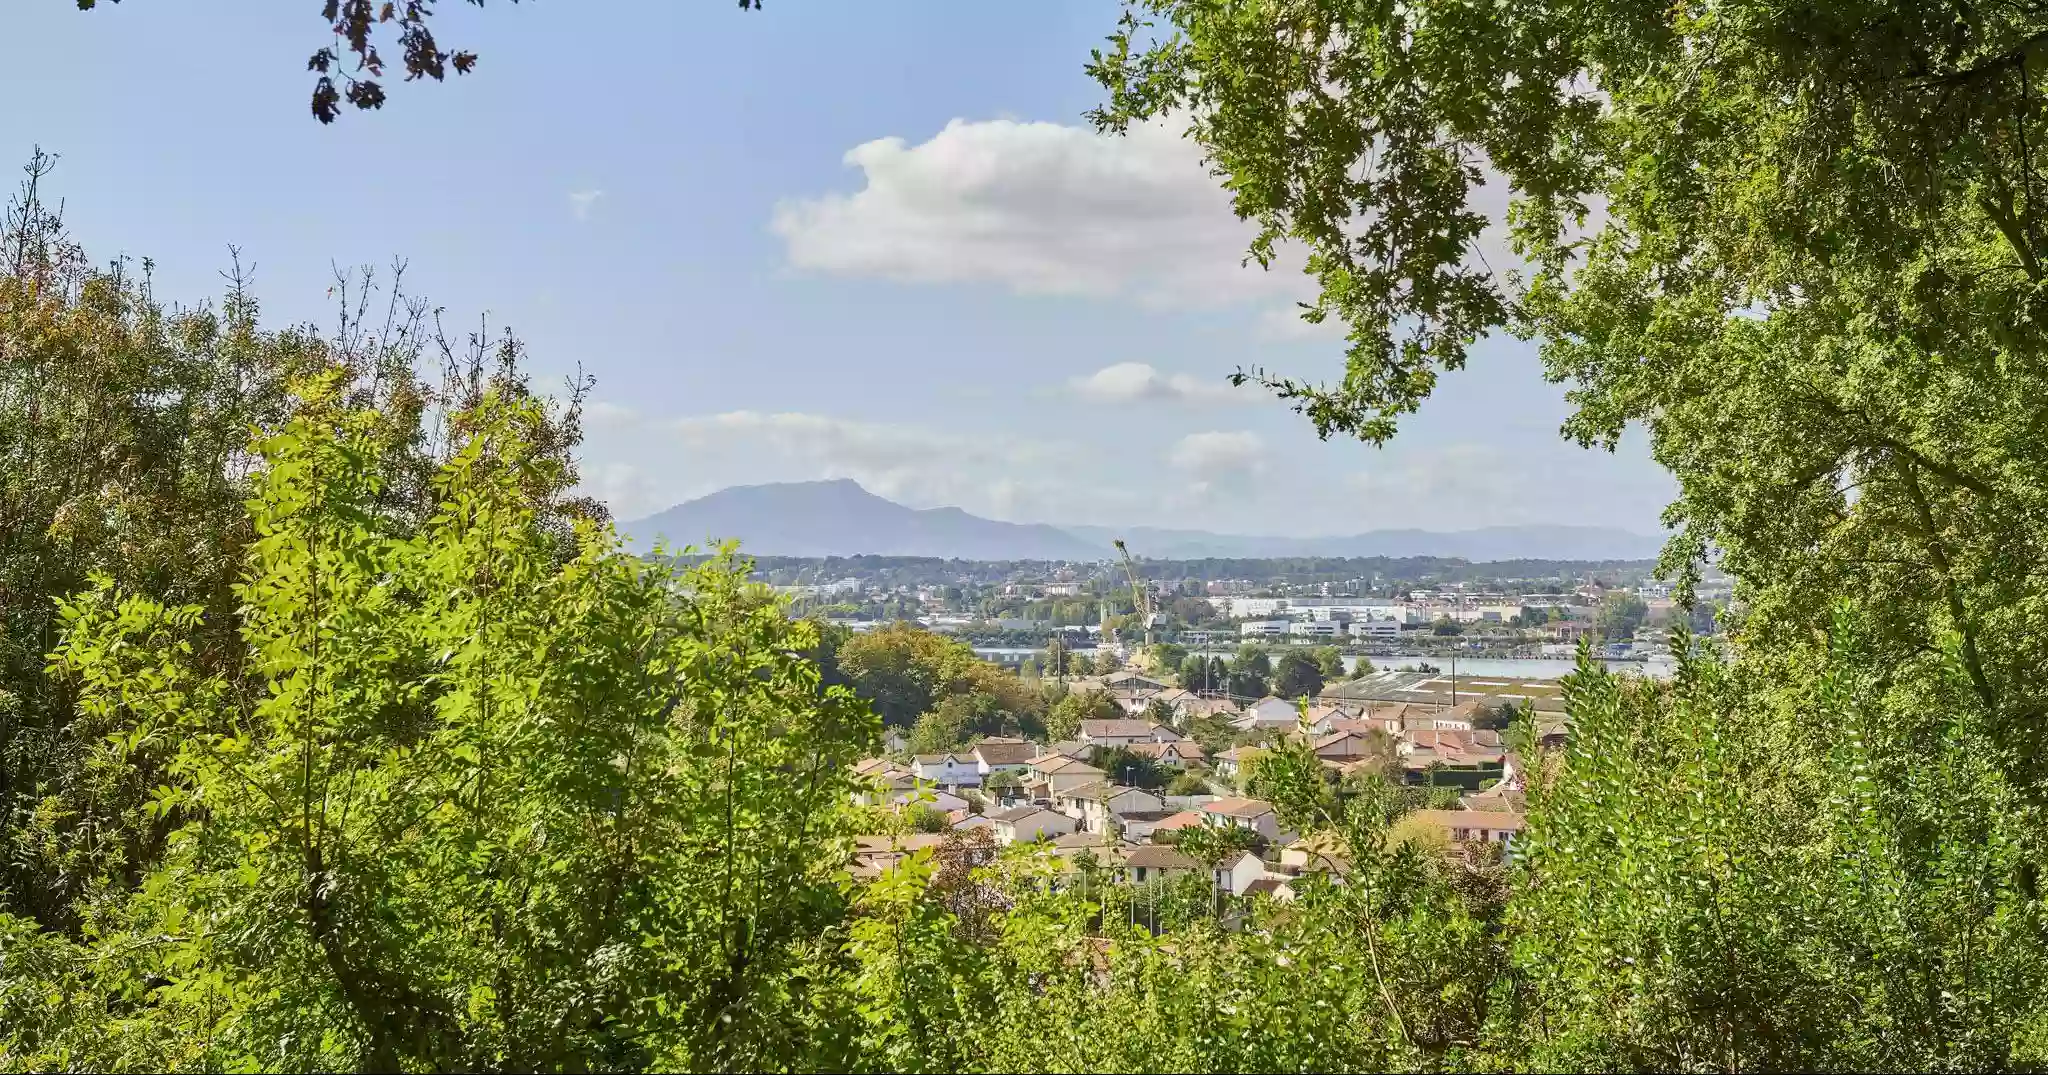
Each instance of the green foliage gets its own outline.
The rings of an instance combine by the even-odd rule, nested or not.
[[[530,402],[516,341],[479,336],[467,346],[441,337],[428,307],[403,295],[395,278],[382,298],[368,273],[339,282],[340,327],[330,340],[303,329],[267,331],[259,326],[257,301],[239,276],[218,306],[167,307],[154,297],[147,275],[122,262],[94,270],[39,189],[53,163],[39,154],[0,231],[0,521],[0,907],[70,931],[80,927],[75,903],[93,882],[135,885],[163,852],[168,828],[140,814],[146,792],[161,782],[161,753],[146,753],[132,766],[110,766],[94,746],[121,729],[109,714],[82,711],[76,689],[44,675],[48,655],[61,641],[59,604],[102,577],[121,592],[176,610],[141,636],[196,676],[235,674],[247,657],[234,620],[246,547],[258,537],[245,504],[254,492],[250,432],[276,433],[298,407],[288,387],[296,380],[328,376],[335,396],[369,415],[355,435],[376,473],[363,505],[396,535],[414,531],[440,510],[432,476],[468,435],[455,420],[488,393]],[[602,508],[571,496],[581,386],[572,386],[569,405],[547,413],[528,433],[548,465],[531,468],[527,494],[555,561],[575,556],[574,521],[603,518]],[[445,362],[438,384],[421,371]]]
[[[1348,674],[1346,670],[1341,650],[1335,646],[1322,646],[1312,651],[1319,671],[1325,683],[1345,679]]]
[[[1520,710],[1513,701],[1509,700],[1490,706],[1482,706],[1473,714],[1472,723],[1474,728],[1480,730],[1504,731],[1513,725],[1519,717]]]
[[[1081,722],[1085,720],[1118,719],[1125,716],[1124,712],[1107,693],[1096,690],[1068,693],[1052,706],[1046,717],[1046,733],[1053,741],[1067,741],[1078,737]]]
[[[1596,626],[1602,636],[1611,641],[1626,641],[1633,638],[1637,630],[1647,618],[1648,612],[1647,603],[1632,593],[1621,591],[1614,591],[1605,596],[1596,614]]]
[[[1246,851],[1262,851],[1266,845],[1266,839],[1255,830],[1233,826],[1218,826],[1205,825],[1179,830],[1173,834],[1172,845],[1207,868],[1211,868]]]
[[[1218,690],[1226,689],[1230,681],[1227,663],[1220,657],[1203,657],[1197,654],[1191,655],[1181,662],[1177,677],[1180,687],[1191,691]]]
[[[945,750],[973,735],[1014,735],[1037,727],[1041,703],[1038,693],[1018,678],[977,657],[969,645],[900,621],[846,639],[837,650],[838,668],[858,694],[871,702],[887,726],[912,727],[931,714],[925,738],[932,746],[926,752]]]
[[[1271,689],[1276,696],[1289,699],[1312,698],[1319,695],[1324,685],[1324,676],[1315,657],[1298,650],[1291,650],[1282,656],[1275,667]]]
[[[1903,684],[1872,663],[1853,615],[1841,608],[1824,647],[1773,669],[1688,656],[1671,687],[1615,678],[1587,662],[1568,684],[1576,724],[1569,754],[1554,783],[1532,788],[1533,821],[1525,853],[1530,882],[1519,891],[1510,919],[1527,1008],[1510,1031],[1534,1068],[1664,1068],[1706,1058],[1723,1068],[1902,1070],[2001,1067],[2025,1055],[2048,998],[2037,970],[2047,954],[2033,866],[2041,850],[2036,810],[2004,778],[1981,733],[1954,721],[1971,703],[1967,674],[1954,666],[1946,684]]]
[[[249,655],[243,676],[211,673],[191,662],[202,612],[120,592],[109,578],[62,609],[68,630],[53,667],[105,733],[92,747],[108,771],[153,774],[140,813],[168,829],[165,854],[135,889],[119,884],[120,859],[97,859],[78,912],[92,927],[76,940],[8,919],[5,929],[34,953],[29,972],[66,984],[68,1003],[23,1012],[7,1029],[9,1061],[31,1067],[329,1069],[756,1066],[785,1063],[803,1044],[801,984],[791,976],[839,905],[829,877],[850,763],[875,741],[874,718],[844,689],[820,693],[816,667],[801,657],[817,636],[744,583],[744,568],[720,559],[677,576],[616,552],[606,531],[585,527],[575,557],[562,563],[530,491],[554,486],[556,464],[533,440],[546,418],[537,405],[492,393],[457,421],[469,438],[433,481],[440,509],[414,534],[380,514],[379,413],[349,406],[335,372],[304,381],[295,417],[262,443],[236,627]],[[12,958],[0,974],[0,995],[17,997],[23,984]]]
[[[1164,788],[1170,778],[1169,772],[1150,757],[1134,753],[1127,747],[1096,747],[1091,751],[1090,763],[1107,774],[1113,783],[1153,790]]]
[[[1173,796],[1191,796],[1211,794],[1207,781],[1197,773],[1184,771],[1174,775],[1166,785],[1165,794]]]

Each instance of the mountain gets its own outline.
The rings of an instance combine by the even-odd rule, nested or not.
[[[1298,537],[1236,535],[1145,527],[1113,528],[1086,526],[1066,527],[1073,534],[1106,545],[1115,537],[1124,537],[1134,554],[1155,559],[1311,557],[1444,557],[1479,562],[1525,559],[1596,561],[1655,559],[1663,539],[1614,528],[1564,525],[1517,525],[1448,532],[1403,529],[1372,531],[1348,536]]]
[[[757,554],[819,557],[870,554],[988,560],[1091,560],[1103,558],[1109,550],[1050,525],[1010,523],[982,518],[956,508],[912,509],[872,494],[851,479],[730,487],[621,527],[636,547],[649,548],[658,537],[673,545],[704,545],[708,540],[738,538],[744,551]]]
[[[1557,525],[1502,526],[1452,532],[1399,529],[1329,537],[1249,536],[1139,526],[1123,528],[1010,523],[978,517],[957,508],[913,509],[871,494],[852,479],[731,487],[620,527],[637,548],[649,548],[659,536],[675,546],[725,538],[740,538],[745,551],[762,554],[818,557],[869,554],[988,560],[1098,560],[1113,556],[1112,539],[1124,537],[1135,555],[1152,559],[1304,557],[1446,557],[1480,562],[1523,559],[1600,561],[1652,559],[1658,554],[1662,539],[1612,528]]]

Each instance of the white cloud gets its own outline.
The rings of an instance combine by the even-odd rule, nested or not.
[[[1200,148],[1171,127],[1146,124],[1121,137],[1056,123],[954,120],[936,135],[915,146],[896,136],[856,145],[843,159],[865,176],[860,191],[783,202],[770,222],[794,267],[829,273],[931,283],[976,282],[1000,284],[1021,293],[1127,297],[1162,306],[1212,306],[1302,291],[1306,282],[1292,269],[1269,272],[1241,264],[1254,228],[1236,218],[1221,184],[1202,163]]]
[[[1256,472],[1264,468],[1266,446],[1262,437],[1252,431],[1210,431],[1188,434],[1173,445],[1167,455],[1168,462],[1183,470],[1201,474],[1243,474]]]
[[[1074,379],[1071,383],[1072,390],[1083,399],[1104,403],[1125,403],[1141,401],[1206,402],[1233,402],[1258,401],[1263,399],[1257,391],[1233,388],[1225,378],[1201,379],[1184,373],[1166,374],[1145,363],[1127,362],[1107,366],[1087,376]]]
[[[568,196],[573,216],[580,221],[588,218],[596,202],[603,197],[604,191],[596,188],[569,192]]]

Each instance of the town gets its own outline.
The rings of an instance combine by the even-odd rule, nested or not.
[[[1599,654],[1632,653],[1638,632],[1669,631],[1675,622],[1668,586],[1641,580],[1631,589],[1549,585],[1539,590],[1410,589],[1396,598],[1310,592],[1278,597],[1239,580],[1206,584],[1204,598],[1127,570],[1121,612],[1102,574],[1067,564],[1038,579],[889,586],[856,579],[784,590],[795,601],[824,596],[868,604],[914,602],[924,614],[887,623],[841,615],[832,627],[839,646],[828,662],[884,715],[886,751],[854,766],[855,802],[869,819],[851,870],[873,880],[920,851],[981,866],[1003,853],[1039,858],[1059,883],[1119,884],[1156,906],[1162,891],[1191,892],[1225,920],[1259,897],[1290,902],[1305,876],[1340,885],[1348,865],[1340,849],[1290,830],[1260,790],[1275,755],[1311,763],[1335,800],[1376,793],[1398,804],[1397,838],[1447,854],[1501,858],[1523,827],[1529,777],[1567,738],[1558,675],[1573,665],[1556,659],[1549,677],[1482,672],[1463,676],[1424,662],[1378,669],[1359,644],[1415,637],[1448,641],[1465,632],[1509,642],[1537,636],[1545,654],[1617,635]],[[954,611],[977,595],[994,607],[1056,608],[1091,599],[1104,611],[1095,625],[1000,619],[1004,631],[1042,630],[1049,641],[1043,652],[966,645],[986,621]],[[903,682],[956,685],[907,698]]]

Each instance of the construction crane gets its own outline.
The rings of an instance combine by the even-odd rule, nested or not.
[[[1113,541],[1114,546],[1120,554],[1132,589],[1135,610],[1142,618],[1144,629],[1141,659],[1148,661],[1151,657],[1153,642],[1153,629],[1161,620],[1154,610],[1149,592],[1138,577],[1132,557],[1124,541],[1119,538]]]

